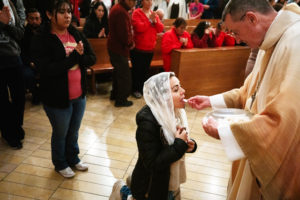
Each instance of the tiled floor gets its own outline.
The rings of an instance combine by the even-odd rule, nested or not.
[[[76,176],[71,179],[65,179],[55,172],[51,160],[50,142],[51,134],[51,126],[41,106],[31,106],[30,102],[26,103],[24,122],[24,128],[26,132],[23,150],[13,150],[0,140],[0,200],[57,199],[67,200],[72,199],[85,200],[107,200],[116,179],[125,179],[132,170],[137,159],[137,149],[135,139],[135,114],[144,104],[143,99],[137,100],[133,99],[134,105],[128,108],[115,108],[108,97],[109,83],[98,85],[98,95],[88,95],[87,100],[87,105],[80,132],[79,142],[81,159],[89,165],[89,170],[85,172],[76,172]],[[181,186],[183,199],[204,200],[213,200],[226,199],[226,189],[230,168],[230,164],[225,155],[220,142],[211,138],[204,134],[201,124],[202,116],[210,110],[198,111],[186,108],[191,131],[190,135],[197,141],[198,147],[197,153],[186,155],[187,171],[187,182]]]

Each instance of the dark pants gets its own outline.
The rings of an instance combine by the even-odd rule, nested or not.
[[[138,92],[143,93],[143,89],[144,83],[148,78],[149,76],[149,72],[150,66],[153,56],[153,52],[142,52],[135,49],[130,52],[131,61],[132,65],[132,78],[133,88],[132,86],[133,92]]]
[[[111,95],[116,99],[116,102],[122,102],[126,101],[131,92],[131,74],[128,63],[128,58],[118,54],[116,54],[110,51],[107,52],[109,52],[110,60],[111,63],[114,68],[113,71],[113,76],[112,91]]]
[[[52,127],[51,148],[52,157],[52,161],[57,171],[64,169],[70,166],[71,167],[80,162],[80,160],[78,156],[79,152],[78,139],[78,133],[84,113],[86,103],[86,99],[80,97],[70,101],[69,106],[66,108],[62,109],[51,107],[44,105],[44,109],[48,117]]]
[[[25,91],[21,59],[18,57],[1,57],[0,70],[0,129],[3,137],[9,144],[14,146],[19,143],[24,137],[24,130],[22,129],[24,112],[25,100]]]

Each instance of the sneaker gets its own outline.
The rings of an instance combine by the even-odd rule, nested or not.
[[[81,161],[75,165],[75,168],[80,171],[84,171],[88,170],[88,165],[84,163]]]
[[[75,176],[75,174],[71,168],[69,167],[66,168],[62,170],[57,171],[64,177],[66,178],[70,178]]]
[[[132,96],[138,99],[140,99],[142,96],[143,95],[139,92],[137,91],[133,93]]]
[[[115,103],[115,107],[128,107],[133,105],[133,102],[131,101],[125,100],[127,101],[120,101],[122,102],[116,101]]]

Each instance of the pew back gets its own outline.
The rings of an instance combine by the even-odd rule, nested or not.
[[[239,87],[243,84],[245,68],[250,52],[250,47],[245,47],[237,46],[235,47],[227,47],[209,48],[179,49],[173,51],[171,57],[171,71],[174,71],[176,75],[179,79],[183,87],[186,91],[186,96],[189,97],[196,95],[211,95],[227,91]]]

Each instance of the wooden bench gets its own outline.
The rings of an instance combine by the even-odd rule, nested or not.
[[[197,26],[200,21],[209,21],[211,24],[211,26],[216,27],[217,23],[221,21],[221,19],[188,19],[187,21],[186,19],[187,25],[188,26]],[[175,20],[176,19],[164,19],[163,22],[164,26],[173,26],[173,24]]]
[[[191,34],[192,34],[194,30],[196,27],[197,26],[187,26],[186,29],[187,32]],[[164,29],[166,31],[170,30],[173,26],[165,26]]]
[[[171,71],[174,71],[176,75],[179,79],[183,87],[186,91],[186,98],[196,95],[211,95],[227,91],[239,87],[243,84],[245,68],[250,52],[250,47],[234,46],[236,47],[228,47],[206,48],[201,49],[199,48],[174,50],[171,55]]]
[[[96,92],[96,74],[98,74],[108,72],[112,72],[113,70],[113,68],[110,62],[110,59],[107,48],[107,39],[105,38],[101,39],[93,38],[88,39],[88,40],[95,53],[97,59],[95,64],[88,69],[87,74],[91,76],[91,77],[90,83],[92,92],[94,95]]]
[[[92,93],[95,94],[96,92],[96,75],[102,73],[111,72],[113,71],[113,67],[110,62],[110,59],[107,48],[107,38],[95,39],[90,39],[92,38],[88,39],[88,40],[96,55],[97,59],[96,63],[88,69],[87,74],[91,76],[90,84],[91,86]],[[161,50],[161,41],[162,37],[161,36],[157,36],[157,42],[155,47],[154,52],[153,58],[150,66],[152,71],[156,72],[156,73],[160,71],[163,67],[163,62]],[[129,65],[131,68],[131,64],[129,59]]]

